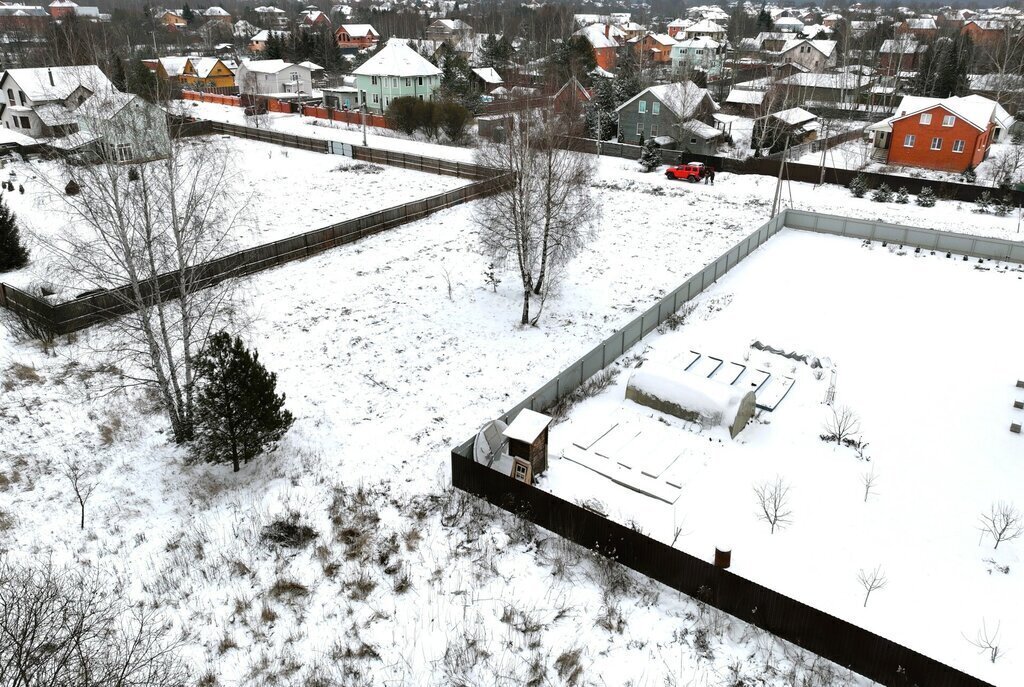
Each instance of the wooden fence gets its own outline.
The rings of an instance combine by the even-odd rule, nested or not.
[[[828,183],[847,186],[860,173],[866,178],[869,188],[876,188],[885,182],[894,191],[904,186],[911,194],[918,194],[924,188],[929,188],[940,198],[973,202],[986,192],[990,193],[994,201],[1009,195],[1013,206],[1024,206],[1024,191],[996,189],[991,187],[886,174],[787,162],[784,177],[789,180],[815,184]],[[756,174],[778,177],[782,161],[763,157],[740,159],[715,156],[707,156],[664,149],[660,151],[664,164],[676,164],[681,155],[688,161],[697,161],[714,166],[716,170],[740,174]],[[628,144],[601,142],[600,154],[638,160],[642,147]],[[579,138],[572,141],[573,148],[588,153],[598,153],[598,144],[596,140]]]
[[[587,549],[593,550],[655,580],[881,684],[896,687],[988,687],[992,685],[899,644],[709,563],[547,492],[525,484],[472,460],[472,439],[451,451],[452,484]]]

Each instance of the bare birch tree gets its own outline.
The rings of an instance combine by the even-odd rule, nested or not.
[[[509,173],[510,182],[507,188],[480,201],[477,206],[475,216],[482,253],[499,263],[512,264],[518,272],[524,291],[520,324],[537,324],[540,310],[531,318],[531,296],[540,296],[540,308],[559,270],[586,246],[598,213],[596,200],[591,195],[590,183],[593,173],[593,163],[586,155],[568,149],[568,127],[564,119],[554,116],[545,117],[524,107],[504,117],[505,131],[503,140],[484,144],[477,152],[477,163]]]
[[[873,591],[884,588],[888,581],[881,566],[877,566],[871,571],[867,571],[863,569],[859,570],[857,577],[858,580],[866,592],[863,607],[866,607],[870,596]]]
[[[790,486],[778,475],[773,482],[764,481],[755,485],[754,490],[759,509],[756,516],[770,525],[772,535],[777,528],[782,529],[792,522],[792,513],[789,503]]]
[[[237,216],[225,211],[225,199],[231,197],[227,151],[212,140],[172,139],[164,112],[117,92],[93,95],[79,110],[79,124],[83,134],[95,139],[85,164],[65,164],[63,180],[42,169],[37,175],[68,210],[69,224],[57,239],[44,240],[72,283],[109,291],[115,312],[124,314],[109,327],[117,335],[109,348],[130,382],[153,389],[170,422],[174,442],[181,443],[192,438],[193,392],[196,380],[191,364],[213,327],[221,327],[230,310],[229,292],[224,286],[208,289],[210,280],[195,267],[227,252]],[[69,196],[63,192],[65,181],[75,180],[81,192]]]
[[[868,501],[869,496],[875,493],[875,487],[879,476],[874,472],[874,467],[872,467],[870,471],[862,473],[861,477],[861,481],[864,488],[864,503]]]
[[[998,548],[999,544],[1005,541],[1009,541],[1019,538],[1024,532],[1024,515],[1011,503],[999,501],[992,504],[989,511],[981,514],[980,519],[981,524],[979,529],[983,532],[983,537],[986,533],[991,536],[994,542],[994,550]]]

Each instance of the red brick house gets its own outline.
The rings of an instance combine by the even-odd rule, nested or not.
[[[894,116],[870,126],[865,129],[873,134],[875,151],[872,158],[894,165],[924,168],[960,173],[981,163],[987,157],[991,143],[1003,137],[1013,120],[997,102],[977,95],[942,99],[908,96],[903,98]]]
[[[625,42],[625,33],[616,27],[608,23],[602,24],[594,23],[579,30],[573,35],[583,37],[589,42],[592,48],[597,66],[607,71],[614,71],[617,61],[617,51],[621,44]]]
[[[971,38],[973,43],[978,46],[986,46],[991,47],[997,45],[1004,37],[1006,31],[1006,27],[1002,22],[985,20],[972,20],[965,23],[961,31],[961,35],[967,35]]]
[[[934,18],[907,18],[895,28],[898,34],[910,34],[922,41],[931,41],[938,37],[938,25]]]
[[[904,34],[898,38],[885,40],[879,50],[878,57],[878,68],[884,75],[891,76],[900,72],[917,71],[923,54],[928,50],[928,45],[920,43],[911,34]]]
[[[642,64],[650,63],[663,64],[671,62],[671,50],[677,41],[667,34],[648,33],[642,37],[631,42]]]
[[[338,47],[343,50],[360,50],[368,48],[376,44],[379,40],[379,34],[370,24],[342,24],[335,32],[335,37]]]

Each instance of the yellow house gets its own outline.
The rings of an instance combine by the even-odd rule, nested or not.
[[[234,72],[220,59],[216,57],[190,57],[186,62],[180,77],[180,83],[196,87],[232,87],[236,85]]]
[[[181,16],[180,11],[165,10],[158,18],[165,28],[172,30],[184,29],[187,25],[187,21]]]

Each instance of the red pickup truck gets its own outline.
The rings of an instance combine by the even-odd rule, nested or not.
[[[704,177],[706,170],[704,163],[698,162],[693,162],[689,163],[668,167],[665,173],[667,178],[672,179],[688,180],[692,183],[697,183]]]

